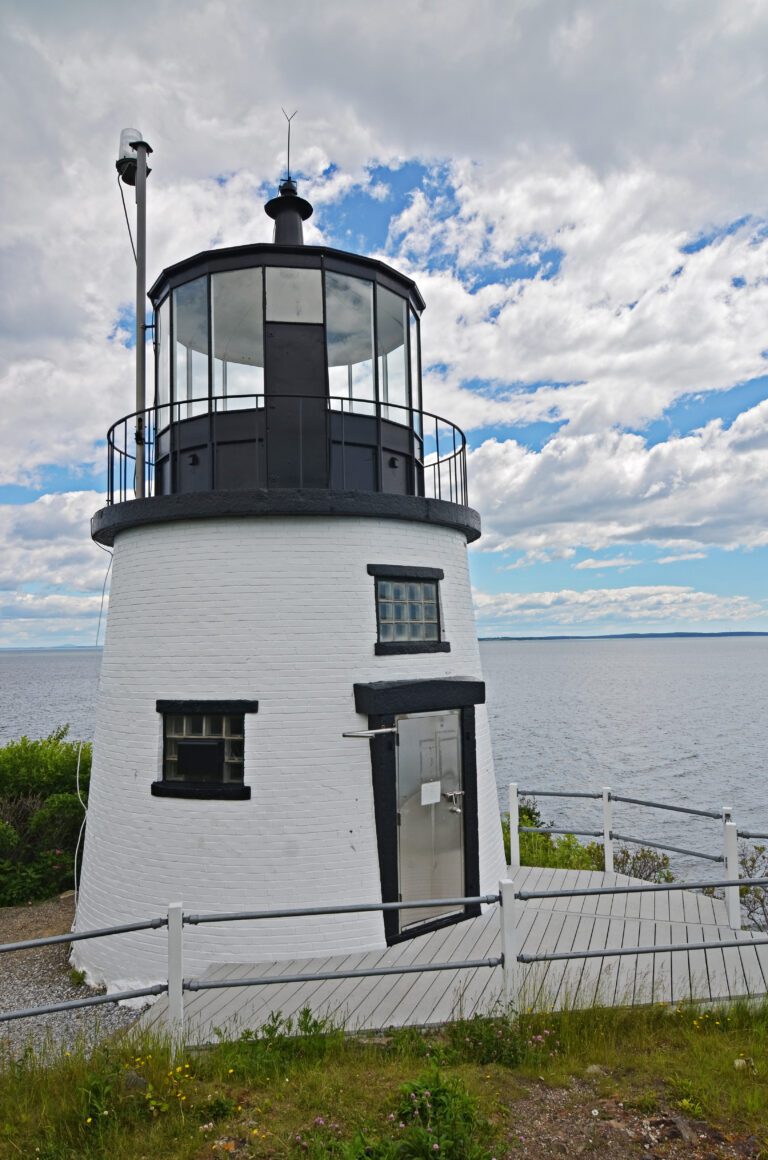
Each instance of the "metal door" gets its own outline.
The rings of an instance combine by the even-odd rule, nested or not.
[[[397,747],[398,870],[400,901],[460,897],[464,896],[464,841],[463,806],[464,795],[461,754],[461,710],[452,710],[439,713],[404,715],[396,718]],[[435,906],[399,911],[399,932],[441,917],[462,912],[462,906]]]

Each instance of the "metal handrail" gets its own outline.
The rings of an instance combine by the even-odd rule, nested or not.
[[[423,410],[402,404],[338,395],[322,397],[295,394],[278,396],[280,400],[306,401],[314,405],[324,403],[327,424],[335,413],[342,416],[341,438],[326,432],[329,442],[346,444],[343,418],[350,415],[369,416],[381,422],[390,422],[410,431],[412,442],[410,454],[423,475],[424,494],[426,498],[444,499],[464,505],[468,503],[466,454],[467,444],[463,431],[445,418]],[[271,400],[269,395],[251,392],[237,395],[208,395],[163,404],[124,416],[111,426],[107,434],[108,480],[108,504],[125,501],[136,485],[136,432],[139,431],[143,450],[145,495],[153,496],[155,477],[155,451],[157,434],[188,420],[238,412],[245,413],[262,411]],[[383,451],[379,429],[376,446]],[[434,444],[434,450],[425,451],[425,446]]]

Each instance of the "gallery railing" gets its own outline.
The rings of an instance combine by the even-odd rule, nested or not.
[[[297,395],[244,394],[195,398],[161,405],[122,417],[107,433],[108,464],[107,503],[112,504],[135,498],[136,488],[136,442],[143,444],[144,495],[149,497],[176,491],[211,490],[219,486],[213,467],[216,456],[226,457],[236,443],[245,462],[243,482],[223,486],[273,487],[290,486],[397,493],[445,500],[466,506],[468,502],[465,434],[448,420],[428,412],[398,404],[344,396],[317,397]],[[197,453],[196,439],[204,445],[208,475],[191,485],[179,477],[179,455],[192,462]],[[365,463],[371,476],[361,483],[359,465]],[[243,433],[253,427],[253,438]],[[292,479],[286,485],[286,470]]]

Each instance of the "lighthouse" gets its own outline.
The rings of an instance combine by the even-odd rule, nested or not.
[[[274,221],[274,242],[206,250],[163,270],[148,293],[154,310],[154,394],[150,405],[114,424],[108,435],[108,503],[92,517],[92,536],[114,552],[76,930],[87,930],[160,916],[171,901],[200,914],[418,899],[419,908],[205,925],[185,933],[185,972],[193,977],[214,962],[250,962],[374,950],[478,914],[478,905],[440,902],[495,891],[505,865],[466,547],[480,536],[480,516],[468,505],[465,436],[451,421],[423,409],[419,330],[425,304],[415,282],[380,261],[303,241],[303,224],[313,211],[289,177],[264,209]],[[73,960],[91,980],[117,990],[166,978],[166,944],[162,930],[76,943]]]

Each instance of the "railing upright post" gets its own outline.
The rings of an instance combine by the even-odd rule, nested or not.
[[[167,1019],[169,1032],[173,1040],[183,1046],[183,904],[180,902],[168,904],[168,949],[167,960],[168,982],[168,1000]]]
[[[613,843],[611,831],[612,827],[612,804],[610,787],[603,787],[602,792],[603,814],[604,869],[606,873],[614,873]]]
[[[732,929],[741,930],[741,915],[739,885],[738,834],[736,825],[731,819],[731,807],[723,807],[723,849],[726,878],[734,880],[737,884],[725,888],[726,904],[729,924]]]
[[[518,783],[511,782],[508,787],[509,797],[509,825],[510,847],[510,867],[515,868],[520,866],[519,821]]]
[[[517,1009],[520,996],[520,965],[517,957],[520,952],[517,925],[517,910],[518,904],[515,897],[515,885],[513,880],[500,880],[499,885],[500,902],[499,913],[501,929],[501,945],[503,964],[504,997],[507,1007]]]

